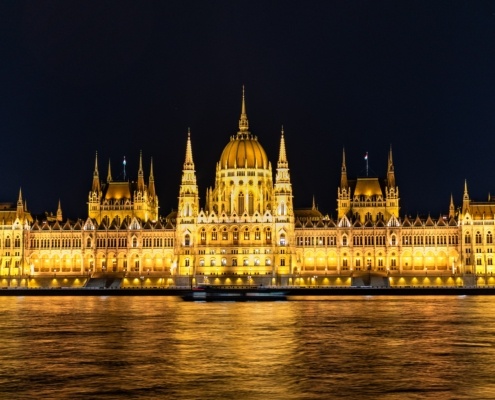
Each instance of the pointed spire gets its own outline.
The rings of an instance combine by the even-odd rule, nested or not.
[[[111,162],[109,158],[108,165],[107,182],[108,183],[112,182],[111,166]]]
[[[450,198],[449,213],[449,218],[453,218],[455,215],[455,208],[453,198],[452,192]]]
[[[243,84],[242,91],[242,97],[241,114],[239,122],[239,130],[238,135],[248,134],[249,126],[249,125],[247,117],[245,101],[245,89]]]
[[[56,220],[60,222],[63,220],[63,215],[62,213],[61,202],[59,198],[58,205],[56,216]]]
[[[388,160],[388,170],[393,169],[393,162],[392,149],[392,145],[390,145]]]
[[[142,150],[140,150],[139,163],[138,176],[140,175],[144,175],[142,161]]]
[[[348,183],[346,167],[346,161],[345,152],[345,148],[343,148],[342,155],[341,177],[341,180],[340,185],[341,189],[345,189],[347,190],[349,186]]]
[[[287,168],[288,166],[288,162],[286,153],[286,149],[283,126],[282,125],[281,132],[280,146],[279,153],[278,168]]]
[[[396,186],[394,169],[392,153],[392,145],[390,145],[388,160],[387,175],[388,186],[391,188]]]
[[[315,196],[313,194],[312,205],[312,210],[316,210]]]
[[[99,175],[98,168],[98,155],[96,151],[95,161],[95,165],[93,175],[92,191],[95,192],[100,192],[101,190]]]
[[[150,175],[149,179],[150,181],[154,181],[153,164],[153,159],[151,156],[150,171]]]
[[[193,160],[192,147],[190,135],[191,134],[190,129],[189,127],[188,129],[188,135],[186,147],[186,153],[184,165],[184,170],[194,170],[194,164]]]
[[[19,195],[17,203],[17,217],[22,218],[24,214],[24,207],[22,197],[22,191],[20,187],[19,191]]]
[[[469,212],[470,208],[470,201],[468,191],[467,180],[465,180],[464,187],[463,201],[462,208],[462,212],[464,213]]]
[[[153,158],[151,158],[150,170],[149,183],[149,195],[153,197],[153,199],[156,195],[154,180],[153,165]]]
[[[140,152],[139,161],[138,178],[137,183],[137,187],[139,191],[143,191],[145,190],[144,173],[142,163],[142,149]]]

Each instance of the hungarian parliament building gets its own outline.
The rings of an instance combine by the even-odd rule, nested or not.
[[[56,213],[41,219],[34,217],[27,209],[20,191],[17,203],[0,204],[0,277],[69,276],[91,276],[95,274],[114,274],[146,276],[190,277],[198,282],[218,282],[224,284],[246,284],[253,281],[269,284],[293,284],[300,282],[336,283],[342,277],[371,272],[388,276],[492,275],[495,226],[495,201],[476,202],[471,200],[465,183],[462,205],[456,207],[451,197],[449,211],[437,218],[400,216],[399,189],[396,182],[392,150],[388,154],[386,177],[348,177],[344,151],[342,155],[340,183],[337,188],[337,218],[324,215],[314,206],[306,209],[294,209],[290,173],[283,128],[281,132],[278,159],[274,169],[257,137],[250,132],[243,92],[238,132],[230,137],[216,165],[215,183],[207,189],[204,204],[200,204],[193,154],[193,141],[189,132],[185,141],[185,155],[176,211],[166,216],[160,216],[152,160],[146,180],[140,155],[136,181],[113,179],[110,164],[105,176],[101,175],[97,155],[87,200],[88,214],[85,219],[73,220],[64,219],[60,205]]]

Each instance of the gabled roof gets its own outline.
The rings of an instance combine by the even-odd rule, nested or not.
[[[423,223],[420,218],[419,215],[418,215],[415,220],[413,224],[416,228],[417,227],[423,226]]]
[[[446,225],[446,221],[441,215],[437,221],[437,226],[446,226],[447,224]]]
[[[454,217],[451,217],[448,222],[448,225],[451,226],[457,226],[458,224]]]

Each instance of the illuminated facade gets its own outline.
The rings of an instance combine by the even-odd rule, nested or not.
[[[97,274],[131,274],[193,279],[198,283],[248,284],[253,282],[267,284],[334,284],[338,278],[368,272],[394,277],[418,275],[479,276],[487,282],[493,271],[493,237],[495,233],[495,201],[475,202],[470,199],[466,183],[462,207],[455,209],[452,198],[448,213],[437,218],[400,216],[399,195],[391,148],[388,156],[386,177],[382,179],[367,176],[349,180],[344,151],[342,156],[341,177],[337,190],[337,215],[335,219],[321,213],[315,208],[295,210],[284,133],[282,128],[277,164],[274,169],[257,137],[250,132],[243,92],[238,132],[230,138],[217,163],[214,185],[206,190],[205,202],[201,206],[193,156],[193,146],[190,131],[187,136],[177,211],[160,217],[152,163],[146,182],[140,155],[136,182],[112,179],[110,162],[105,182],[100,179],[97,156],[88,201],[88,218],[75,221],[64,220],[60,204],[56,213],[35,220],[27,210],[20,192],[17,205],[0,204],[1,244],[0,276],[40,276],[47,274],[90,276]]]

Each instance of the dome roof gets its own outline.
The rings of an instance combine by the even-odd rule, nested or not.
[[[249,125],[246,112],[244,89],[243,87],[241,114],[239,124],[239,130],[236,136],[231,138],[230,142],[226,146],[222,152],[219,164],[221,169],[242,168],[268,168],[268,159],[265,151],[255,136],[251,135],[249,131]]]
[[[224,149],[220,159],[220,169],[241,168],[268,168],[268,159],[265,151],[256,138],[246,134],[242,135],[238,134],[236,137],[232,137],[230,141]]]

